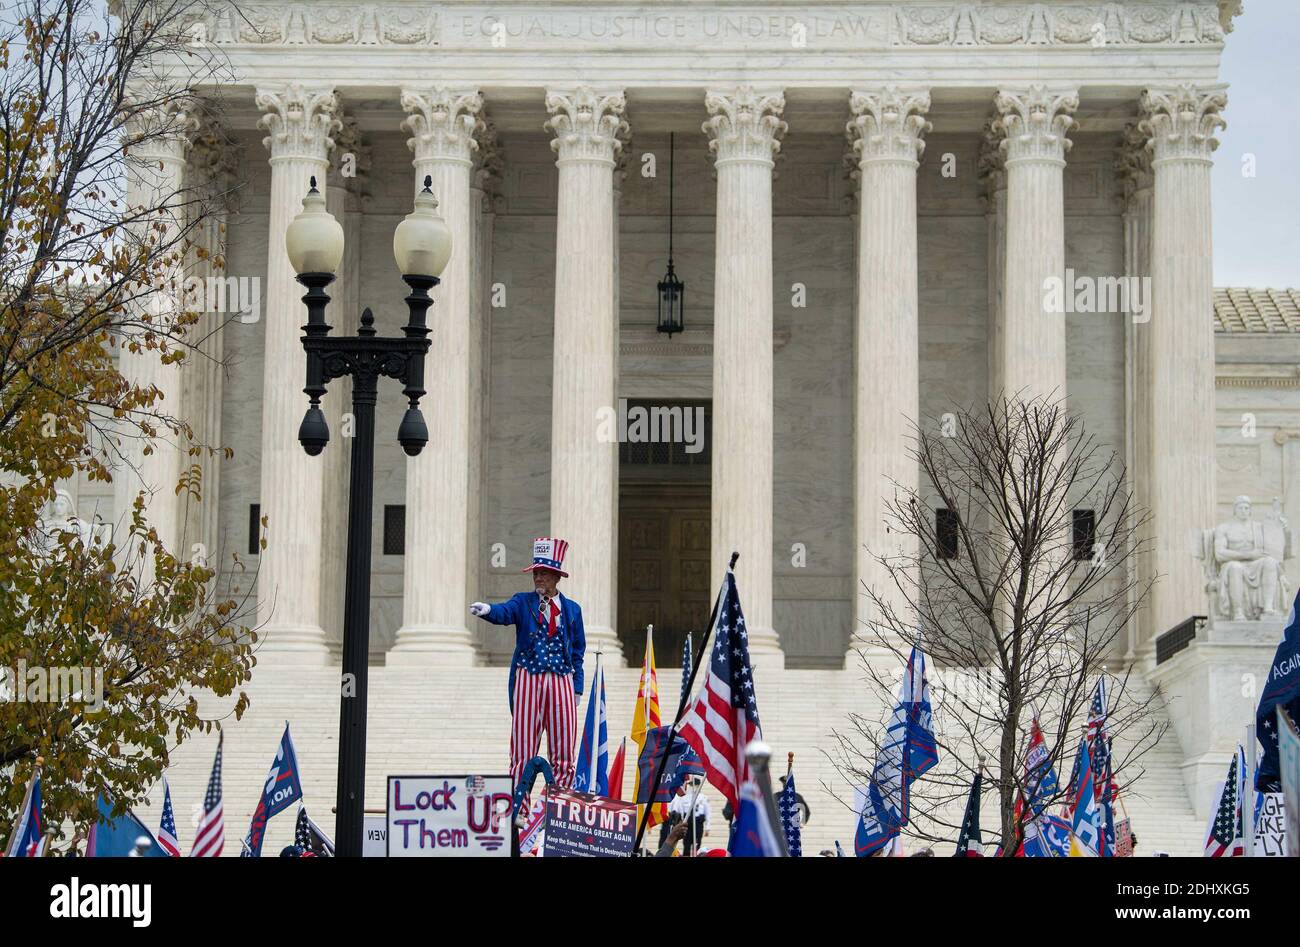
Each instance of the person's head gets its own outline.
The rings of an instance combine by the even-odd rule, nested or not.
[[[929,848],[923,848],[912,854],[912,857],[934,857],[934,852]]]
[[[1249,519],[1252,507],[1251,499],[1247,496],[1243,495],[1237,497],[1234,501],[1234,516],[1239,520],[1244,522]]]
[[[532,571],[535,591],[549,598],[553,598],[556,594],[558,583],[561,577],[558,571],[546,568],[537,568]]]

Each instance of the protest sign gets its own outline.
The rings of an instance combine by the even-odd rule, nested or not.
[[[543,857],[627,857],[631,855],[636,833],[636,805],[589,794],[548,788],[544,794],[546,809],[544,825]]]
[[[1263,793],[1256,826],[1254,853],[1255,857],[1284,857],[1287,852],[1288,826],[1282,793]]]
[[[387,857],[472,857],[487,856],[510,857],[512,783],[509,776],[456,775],[452,776],[390,776],[388,780],[386,826]]]
[[[368,814],[363,817],[363,834],[362,857],[387,857],[386,828],[387,819],[385,815]]]

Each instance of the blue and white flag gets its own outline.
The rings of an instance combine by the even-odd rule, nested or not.
[[[1079,754],[1079,783],[1075,790],[1073,815],[1071,829],[1070,857],[1098,857],[1101,853],[1101,816],[1097,802],[1093,772],[1087,737],[1080,741]]]
[[[1264,792],[1281,792],[1281,777],[1276,712],[1277,705],[1284,706],[1293,719],[1300,719],[1300,590],[1298,590],[1284,628],[1283,640],[1277,648],[1261,697],[1256,716],[1256,733],[1263,750],[1255,775],[1255,789]]]
[[[302,800],[302,790],[296,757],[287,722],[276,757],[266,779],[262,796],[253,815],[248,834],[243,841],[240,857],[260,857],[267,824],[270,818]]]
[[[764,802],[761,790],[751,778],[742,785],[739,795],[739,803],[734,834],[731,841],[730,851],[731,857],[782,857],[780,843]]]
[[[876,853],[899,834],[909,817],[911,784],[938,762],[937,746],[933,730],[930,694],[925,672],[925,656],[918,644],[913,647],[908,660],[897,703],[876,760],[855,834],[855,850],[858,857],[867,857]]]
[[[609,755],[604,674],[597,659],[596,686],[592,687],[582,734],[574,780],[574,790],[604,797],[609,795],[608,769]]]
[[[786,779],[778,800],[778,807],[790,857],[801,857],[801,814],[792,770]]]
[[[1061,817],[1044,813],[1044,814],[1026,823],[1023,850],[1025,857],[1067,857],[1069,853],[1071,828],[1069,823]]]

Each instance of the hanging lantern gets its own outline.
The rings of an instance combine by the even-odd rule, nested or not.
[[[674,155],[674,136],[670,132],[670,175],[668,253],[667,270],[663,279],[657,284],[658,294],[658,308],[657,331],[670,335],[684,330],[684,285],[674,272],[672,247],[673,233],[674,173],[673,161]]]

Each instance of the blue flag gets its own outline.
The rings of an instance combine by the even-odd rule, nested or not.
[[[112,816],[112,805],[107,796],[101,793],[97,799],[98,820],[90,831],[86,853],[87,857],[129,857],[139,841],[144,840],[142,857],[154,857],[167,858],[171,856],[157,841],[152,832],[128,808],[123,815],[116,817]]]
[[[780,844],[763,800],[761,791],[752,779],[742,785],[739,795],[739,806],[736,817],[735,831],[731,840],[730,853],[733,857],[781,857]]]
[[[647,730],[645,743],[638,758],[639,782],[636,803],[645,804],[650,802],[650,794],[659,760],[670,737],[672,741],[664,767],[663,774],[654,801],[658,803],[669,803],[688,775],[704,775],[704,768],[698,757],[684,738],[674,733],[670,725]]]
[[[260,857],[267,823],[269,819],[302,799],[302,790],[295,752],[290,735],[289,726],[287,722],[279,749],[265,782],[263,793],[251,821],[249,832],[244,841],[240,857]]]
[[[1101,834],[1101,818],[1097,803],[1093,769],[1091,762],[1088,741],[1086,737],[1079,744],[1079,781],[1073,798],[1074,808],[1071,829],[1071,855],[1099,857],[1102,849]]]
[[[6,857],[41,857],[45,845],[42,803],[40,767],[38,763],[29,782],[20,814],[11,830],[11,834]]]
[[[1026,823],[1023,849],[1025,857],[1067,857],[1069,853],[1070,837],[1070,824],[1062,817],[1045,814]]]
[[[1276,706],[1283,706],[1293,719],[1300,719],[1300,589],[1285,623],[1283,640],[1278,647],[1263,690],[1256,717],[1256,732],[1263,749],[1256,773],[1255,788],[1262,792],[1281,792],[1279,750],[1276,713]]]
[[[910,785],[938,762],[937,747],[933,729],[929,688],[925,673],[925,655],[914,645],[909,657],[898,700],[877,757],[855,835],[855,851],[858,857],[867,857],[876,853],[898,835],[910,816]]]
[[[606,701],[603,670],[597,665],[597,685],[591,689],[579,751],[573,787],[577,791],[591,793],[604,797],[609,795],[608,774],[609,755],[606,712]]]

